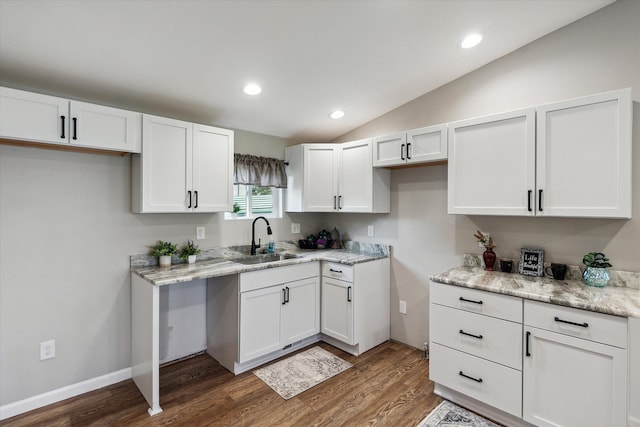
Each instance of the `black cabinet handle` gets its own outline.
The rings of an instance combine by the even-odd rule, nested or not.
[[[459,332],[460,334],[468,336],[479,339],[483,339],[483,336],[481,335],[477,335],[465,332],[464,330],[460,329]]]
[[[543,191],[544,190],[540,189],[538,191],[538,209],[539,211],[543,211],[542,200],[542,195]]]
[[[73,126],[73,135],[72,139],[75,140],[77,140],[77,118],[73,117],[75,118],[72,118]]]
[[[189,203],[188,208],[191,208],[192,206],[192,193],[190,190],[188,191]]]
[[[406,154],[407,160],[410,160],[411,159],[410,155],[410,151],[411,143],[407,143]]]
[[[404,153],[405,144],[401,144],[401,160],[405,160]]]
[[[342,209],[341,203],[342,197],[340,194],[338,197],[338,210]]]
[[[526,346],[525,353],[527,357],[530,357],[531,355],[529,345],[529,343],[531,332],[527,331],[526,334],[526,343],[525,341]]]
[[[477,300],[470,300],[463,297],[459,297],[460,302],[461,301],[473,303],[481,305],[483,304],[483,301],[481,300],[475,301]]]
[[[578,323],[570,321],[563,320],[556,316],[554,319],[557,322],[578,326],[586,328],[588,328],[588,323],[584,322],[585,323]]]
[[[289,287],[285,287],[286,291],[286,302],[289,303],[290,301],[290,289]]]
[[[337,210],[337,196],[334,195],[334,210]]]
[[[198,191],[196,191],[198,190],[194,191],[195,199],[195,203],[194,208],[198,208]]]
[[[64,139],[66,138],[65,133],[65,116],[63,115],[64,116],[60,116],[61,120],[61,138]]]
[[[528,211],[531,212],[532,212],[531,204],[531,200],[532,190],[528,190]]]
[[[282,292],[282,305],[285,305],[287,301],[286,298],[286,291],[283,287]]]
[[[472,380],[476,382],[481,383],[483,382],[482,378],[475,378],[467,375],[462,372],[464,371],[459,371],[459,375],[468,379]]]
[[[352,288],[350,285],[347,289],[347,301],[350,302],[352,301],[351,290],[352,292]]]
[[[331,272],[338,273],[342,274],[344,272],[341,270],[337,270],[330,268],[329,271]]]

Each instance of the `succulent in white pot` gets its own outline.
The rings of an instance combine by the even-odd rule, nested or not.
[[[198,246],[193,243],[192,241],[188,240],[182,247],[180,250],[180,255],[179,255],[181,259],[186,261],[190,264],[195,263],[197,256],[201,251]]]
[[[158,243],[150,247],[149,256],[158,257],[159,259],[159,265],[162,267],[167,267],[171,265],[171,256],[177,254],[177,245],[170,242],[164,242],[159,239]]]
[[[590,286],[601,287],[606,286],[609,281],[609,275],[606,269],[608,267],[612,267],[612,264],[609,263],[609,259],[601,252],[590,252],[585,255],[582,261],[586,268],[582,275],[585,283]]]

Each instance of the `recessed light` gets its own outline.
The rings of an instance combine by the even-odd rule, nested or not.
[[[459,46],[464,49],[466,49],[474,47],[478,45],[482,40],[482,35],[475,33],[477,34],[472,34],[467,36],[460,42]]]
[[[344,117],[345,114],[344,111],[340,110],[336,110],[329,114],[329,117],[333,119],[338,119]]]
[[[254,83],[250,83],[250,84],[245,85],[243,89],[244,93],[248,95],[257,95],[261,93],[262,89],[259,85]]]

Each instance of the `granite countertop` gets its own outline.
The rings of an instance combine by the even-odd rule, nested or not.
[[[272,262],[246,265],[235,261],[248,257],[244,247],[218,248],[205,251],[197,258],[202,259],[193,264],[178,263],[168,267],[159,267],[154,259],[143,255],[131,255],[131,272],[139,276],[154,285],[160,286],[197,280],[299,264],[317,261],[327,261],[350,265],[366,262],[389,257],[389,247],[384,245],[366,244],[356,242],[350,243],[346,249],[306,250],[300,249],[293,244],[278,242],[276,246],[276,254],[294,257]]]
[[[624,317],[640,318],[640,291],[637,287],[640,273],[631,273],[632,280],[628,282],[626,286],[613,286],[609,285],[601,288],[588,286],[580,280],[574,278],[567,280],[556,280],[546,277],[536,277],[524,276],[517,273],[507,273],[492,271],[485,271],[482,267],[474,266],[463,266],[438,274],[433,275],[429,278],[435,282],[504,294],[522,298]]]

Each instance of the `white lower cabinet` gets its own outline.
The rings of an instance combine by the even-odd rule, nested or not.
[[[332,262],[322,262],[322,280],[321,331],[325,340],[331,344],[352,354],[358,355],[390,339],[390,258],[385,258],[351,266]]]
[[[523,419],[538,426],[627,426],[627,414],[628,378],[626,340],[627,327],[625,318],[604,315],[529,301],[525,301],[525,342],[523,370]],[[623,341],[614,342],[621,347],[602,343],[602,340],[615,341],[618,336],[624,337]]]
[[[461,400],[476,410],[507,425],[532,425],[550,427],[621,427],[634,424],[627,420],[629,392],[628,319],[624,318],[461,287],[431,282],[430,291],[430,379],[436,383],[436,393],[455,400]]]

